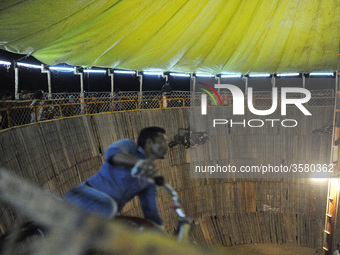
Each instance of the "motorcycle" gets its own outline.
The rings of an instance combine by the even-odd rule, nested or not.
[[[20,245],[24,246],[33,240],[33,241],[39,238],[43,238],[49,234],[49,230],[48,228],[33,221],[29,221],[22,224],[16,224],[17,226],[0,237],[0,254],[12,254],[7,252],[9,250],[16,249],[15,247]],[[177,193],[175,189],[165,181],[164,177],[160,176],[149,180],[149,181],[165,188],[172,198],[174,203],[174,208],[178,216],[178,221],[177,240],[180,242],[189,242],[190,220],[186,215]],[[118,216],[113,219],[113,221],[122,223],[129,227],[134,231],[145,231],[149,230],[156,231],[163,234],[167,234],[161,227],[154,223],[145,219],[131,216]],[[30,254],[25,252],[22,254]],[[95,251],[94,254],[98,254]]]
[[[170,184],[166,183],[165,179],[161,176],[158,176],[153,179],[149,179],[150,182],[154,183],[158,186],[164,187],[166,191],[170,194],[173,200],[174,204],[173,208],[178,216],[177,235],[177,240],[180,242],[188,242],[190,238],[189,236],[190,232],[190,220],[185,213],[182,204],[176,191]],[[151,230],[159,232],[165,234],[164,230],[158,225],[148,220],[142,218],[130,216],[117,216],[114,220],[122,223],[138,231]]]

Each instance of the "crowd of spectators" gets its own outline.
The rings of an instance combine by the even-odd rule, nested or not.
[[[12,93],[8,91],[2,91],[0,98],[0,129],[5,129],[14,126],[18,126],[28,124],[30,123],[48,119],[54,119],[55,109],[52,107],[44,107],[45,101],[45,95],[44,91],[40,90],[36,91],[33,93],[28,90],[23,90],[19,95],[19,99],[15,100]]]
[[[179,106],[183,105],[183,99],[175,100],[176,95],[171,95],[172,90],[170,85],[167,82],[162,88],[162,90],[149,95],[144,93],[141,99],[138,94],[131,95],[122,94],[120,89],[116,89],[112,97],[104,96],[97,93],[88,93],[84,98],[66,93],[57,99],[46,99],[46,93],[42,90],[38,90],[33,93],[27,90],[23,90],[19,95],[19,99],[15,100],[13,94],[7,90],[0,93],[0,129],[5,129],[14,126],[24,125],[35,122],[63,117],[68,117],[86,114],[94,114],[104,112],[120,111],[137,109],[171,107]]]
[[[21,91],[17,100],[14,100],[14,96],[11,92],[7,91],[0,92],[0,129],[5,129],[14,126],[19,126],[31,123],[45,120],[89,114],[96,114],[98,113],[142,109],[165,108],[201,106],[201,96],[191,98],[190,92],[184,93],[179,95],[177,92],[173,92],[170,83],[167,81],[162,87],[160,91],[147,92],[143,92],[142,96],[137,92],[130,93],[126,92],[122,92],[119,88],[111,95],[108,93],[102,94],[94,92],[81,94],[77,93],[72,94],[68,93],[62,93],[52,95],[56,99],[45,98],[46,94],[44,91],[40,90],[33,92],[26,90]],[[319,97],[319,94],[314,94],[318,96],[310,100],[311,105],[328,105],[330,106],[334,104],[334,96],[330,97]],[[271,98],[265,95],[253,100],[256,105],[268,107],[271,105]],[[232,105],[232,98],[230,94],[225,91],[221,91],[220,96],[223,107]],[[212,106],[217,105],[213,97],[207,95],[208,101],[208,105]]]

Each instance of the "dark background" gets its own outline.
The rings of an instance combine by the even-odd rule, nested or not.
[[[33,92],[39,89],[47,91],[47,75],[38,69],[23,67],[19,67],[19,91],[27,89]],[[74,75],[73,72],[63,72],[51,71],[51,75],[52,93],[67,92],[80,92],[80,79],[79,75]],[[108,74],[92,73],[84,73],[84,90],[87,92],[111,92],[111,82]],[[114,74],[114,88],[124,91],[139,91],[139,79],[136,75],[126,74]],[[15,77],[13,64],[8,69],[5,65],[0,65],[0,94],[4,91],[10,91],[14,96],[14,91]],[[324,77],[320,78],[310,77],[306,76],[306,89],[312,90],[325,89],[335,89],[335,77]],[[7,61],[12,63],[13,61],[39,65],[42,63],[31,56],[20,55],[0,50],[0,60]],[[162,86],[165,82],[165,78],[158,76],[145,76],[143,78],[143,91],[160,91]],[[249,78],[248,82],[248,86],[254,88],[253,91],[272,91],[271,78]],[[169,80],[173,90],[180,91],[190,91],[191,78],[187,77],[179,77],[169,76]],[[286,77],[284,78],[276,78],[276,87],[302,87],[302,77]],[[245,82],[240,78],[222,78],[221,82],[235,85],[239,87],[244,91],[245,87]],[[197,82],[202,82],[212,84],[218,83],[215,78],[197,78]],[[61,64],[57,66],[63,66],[68,67],[68,64]]]

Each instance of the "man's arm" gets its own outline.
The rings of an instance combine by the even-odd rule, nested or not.
[[[155,164],[152,161],[148,160],[141,159],[123,151],[121,151],[109,158],[109,163],[113,165],[122,165],[133,168],[135,167],[138,168],[133,175],[140,176],[138,175],[143,175],[150,178],[154,177],[157,171]]]
[[[113,165],[120,165],[129,166],[133,167],[140,159],[140,158],[134,156],[126,152],[122,151],[114,155],[109,159],[109,163]]]
[[[134,165],[139,158],[137,157],[132,155],[137,149],[137,145],[130,139],[122,139],[109,146],[105,153],[105,161],[110,164],[115,165],[123,165],[130,166]]]

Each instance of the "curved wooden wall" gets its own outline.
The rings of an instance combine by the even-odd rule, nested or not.
[[[279,128],[265,129],[234,129],[228,133],[223,130],[204,127],[209,133],[212,142],[199,148],[186,150],[182,147],[170,149],[165,160],[158,162],[161,172],[178,191],[188,214],[193,220],[193,234],[198,243],[212,245],[228,245],[263,242],[280,243],[292,242],[305,246],[322,249],[322,242],[327,189],[327,182],[320,183],[305,179],[192,179],[189,174],[190,158],[189,153],[199,149],[205,152],[206,161],[213,159],[218,150],[229,151],[224,161],[241,161],[245,164],[250,165],[268,159],[274,164],[283,160],[289,161],[315,159],[329,163],[331,137],[326,135],[312,135],[312,130],[324,126],[333,116],[333,107],[317,107],[308,109],[313,112],[313,119],[305,118],[298,127],[287,131]],[[45,122],[0,132],[0,161],[1,165],[61,196],[70,188],[78,184],[99,170],[103,161],[103,154],[108,146],[116,140],[128,137],[136,140],[139,130],[144,127],[154,125],[165,128],[170,138],[176,133],[178,128],[189,127],[190,109],[163,109],[85,116]],[[172,232],[176,228],[177,218],[171,207],[172,201],[165,191],[159,188],[159,205],[168,231]],[[11,228],[17,216],[8,207],[0,206],[0,229],[2,233]],[[125,207],[123,213],[131,215],[141,215],[138,201],[134,200]],[[218,106],[213,111],[220,111]]]

